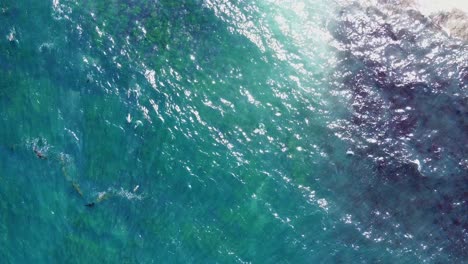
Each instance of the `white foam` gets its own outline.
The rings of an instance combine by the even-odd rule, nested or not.
[[[415,0],[416,5],[421,12],[426,15],[442,11],[450,11],[454,9],[458,9],[465,12],[466,13],[468,13],[468,1],[464,0]]]
[[[154,70],[146,69],[144,75],[147,80],[151,85],[154,89],[157,89],[156,82],[156,72]]]
[[[120,190],[116,190],[115,193],[116,195],[129,200],[142,200],[144,196],[136,194],[130,191],[126,190],[122,188]]]

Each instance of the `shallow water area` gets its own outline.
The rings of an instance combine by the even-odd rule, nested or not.
[[[467,257],[467,134],[468,45],[464,39],[447,31],[434,17],[414,7],[399,6],[391,1],[279,1],[267,0],[245,1],[224,0],[150,1],[5,1],[0,2],[0,153],[0,255],[6,263],[261,263],[462,263]]]

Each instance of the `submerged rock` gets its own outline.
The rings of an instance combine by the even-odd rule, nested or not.
[[[446,11],[435,13],[430,16],[432,20],[436,24],[440,26],[444,29],[451,35],[462,39],[468,42],[468,15],[461,10],[457,9],[453,9],[452,11]]]

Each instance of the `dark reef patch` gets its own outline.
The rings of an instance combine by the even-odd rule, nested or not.
[[[330,32],[337,41],[339,60],[334,78],[342,85],[334,89],[350,92],[349,97],[341,100],[349,106],[351,117],[346,124],[335,124],[336,134],[350,134],[350,144],[355,148],[353,160],[369,160],[375,173],[367,179],[370,208],[368,214],[376,210],[390,213],[402,223],[404,229],[422,241],[432,241],[435,246],[427,250],[435,255],[442,250],[456,261],[466,259],[468,250],[468,221],[466,217],[468,185],[468,134],[468,94],[468,46],[461,41],[450,37],[428,18],[413,10],[381,9],[352,4],[338,11],[336,20],[330,24]],[[379,227],[363,213],[360,219],[373,227]],[[362,197],[348,200],[361,204]],[[411,199],[395,198],[395,193]],[[425,219],[413,224],[409,219]],[[346,169],[353,170],[352,164]],[[356,172],[349,175],[360,175]]]

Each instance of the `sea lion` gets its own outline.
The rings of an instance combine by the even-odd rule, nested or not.
[[[72,185],[73,187],[78,194],[82,197],[83,197],[83,194],[80,188],[79,184],[74,181],[73,180]]]
[[[39,159],[47,159],[47,157],[41,152],[36,149],[33,150],[36,155]]]
[[[101,192],[100,194],[99,192],[97,199],[96,198],[96,203],[98,203],[106,199],[108,199],[109,196],[107,192]]]

